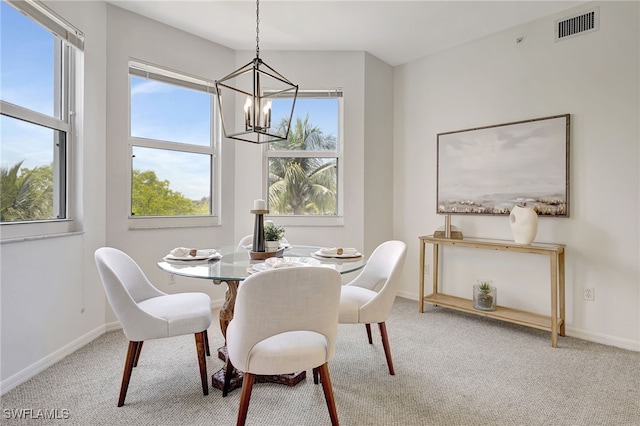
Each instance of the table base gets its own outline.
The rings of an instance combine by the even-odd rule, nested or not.
[[[306,371],[296,372],[296,373],[277,375],[255,375],[255,383],[272,383],[283,384],[289,386],[294,386],[306,378]],[[224,388],[226,365],[225,366],[212,375],[212,387],[223,391],[223,396],[226,396]],[[229,389],[227,389],[227,393],[231,391],[242,387],[243,373],[234,368],[234,370],[230,380]],[[225,346],[218,348],[218,358],[222,360],[226,363],[227,351]]]

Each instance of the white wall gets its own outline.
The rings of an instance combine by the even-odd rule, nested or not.
[[[570,15],[572,11],[535,21],[396,68],[395,73],[395,145],[394,192],[396,237],[410,242],[402,294],[418,300],[418,236],[430,234],[445,222],[443,216],[435,215],[436,164],[436,133],[567,113],[571,113],[570,218],[541,218],[536,241],[566,243],[566,262],[567,334],[640,351],[640,266],[638,209],[640,205],[639,172],[639,98],[639,4],[635,2],[599,2],[575,8],[576,13],[600,5],[600,31],[554,43],[554,20]],[[543,257],[467,249],[444,250],[444,287],[447,292],[469,298],[476,278],[492,278],[498,288],[498,303],[546,314],[550,312],[548,260]],[[453,216],[453,224],[460,227],[465,236],[511,239],[508,217]],[[595,287],[596,301],[589,302],[583,300],[583,287]],[[525,37],[521,43],[516,43],[517,37]]]
[[[82,136],[83,143],[76,148],[73,166],[78,175],[77,200],[79,207],[76,216],[84,231],[77,234],[54,238],[2,243],[0,256],[1,262],[0,282],[1,286],[1,348],[0,357],[2,393],[6,392],[104,332],[105,310],[105,296],[98,278],[93,257],[94,250],[105,242],[105,146],[106,8],[103,2],[46,2],[50,7],[86,34],[82,74],[85,84],[78,110],[84,124],[78,131]]]

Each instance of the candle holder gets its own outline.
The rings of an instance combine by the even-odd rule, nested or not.
[[[251,210],[251,213],[255,215],[254,230],[252,249],[253,252],[265,252],[264,226],[264,214],[266,214],[270,211],[266,210]]]

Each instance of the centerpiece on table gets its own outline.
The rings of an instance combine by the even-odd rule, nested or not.
[[[265,251],[270,252],[274,252],[278,250],[280,244],[280,240],[284,237],[285,231],[283,227],[276,225],[272,223],[269,223],[264,226],[265,247]]]

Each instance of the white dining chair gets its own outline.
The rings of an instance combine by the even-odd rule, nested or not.
[[[137,366],[144,341],[194,333],[203,394],[208,396],[208,381],[205,355],[210,355],[207,330],[212,320],[210,296],[203,293],[188,293],[166,294],[154,287],[134,260],[122,251],[109,247],[102,247],[95,251],[95,262],[109,302],[129,342],[118,403],[118,407],[123,406],[133,368]]]
[[[406,244],[401,241],[388,241],[381,244],[374,250],[360,274],[350,282],[341,288],[339,324],[365,324],[369,343],[373,344],[370,324],[378,323],[390,375],[395,375],[385,322],[388,318],[400,284],[399,276],[406,256]]]
[[[338,417],[329,374],[328,363],[334,356],[338,323],[338,310],[341,282],[340,274],[332,268],[310,266],[272,269],[249,276],[239,287],[236,299],[234,316],[227,329],[226,340],[228,355],[227,372],[234,368],[244,373],[237,421],[237,425],[244,425],[254,382],[256,375],[273,375],[288,374],[313,369],[314,377],[319,374],[332,425],[338,425]]]

